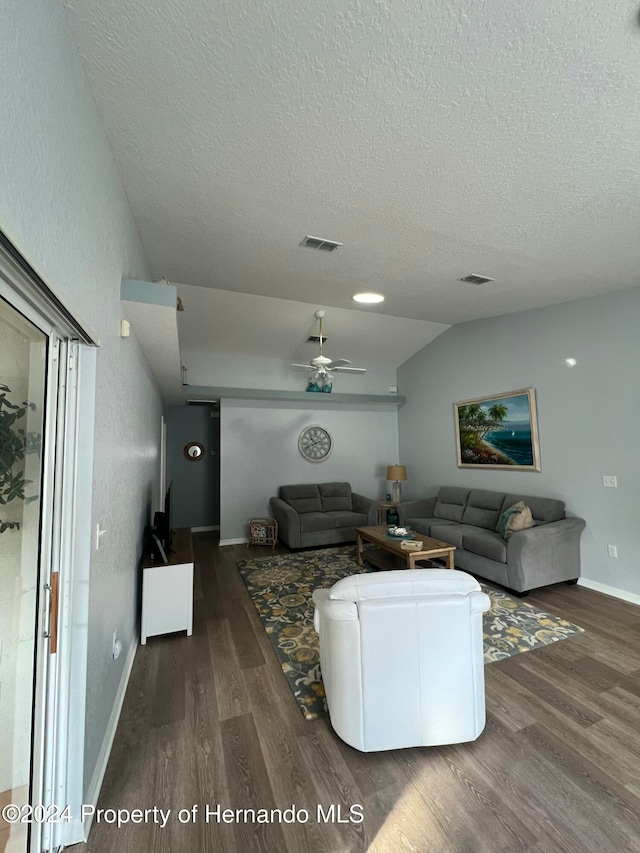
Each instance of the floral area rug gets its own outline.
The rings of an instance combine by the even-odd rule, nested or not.
[[[355,546],[345,546],[306,552],[272,556],[264,559],[239,561],[237,566],[260,617],[303,715],[309,720],[328,715],[320,671],[318,638],[313,626],[314,606],[312,600],[313,589],[320,587],[329,587],[345,576],[375,570],[366,566],[362,568],[357,565]],[[542,611],[506,593],[481,584],[482,589],[491,597],[491,608],[484,616],[484,664],[500,660],[565,639],[584,630],[578,626]]]

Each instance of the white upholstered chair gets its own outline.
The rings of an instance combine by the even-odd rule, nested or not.
[[[320,662],[331,722],[336,733],[347,743],[363,752],[418,746],[442,745],[476,740],[485,726],[485,710],[482,613],[490,608],[490,600],[473,577],[461,571],[440,569],[416,569],[352,575],[337,582],[332,588],[314,590],[315,627],[320,639]]]

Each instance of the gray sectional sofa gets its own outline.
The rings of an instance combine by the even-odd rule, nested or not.
[[[278,497],[272,497],[270,501],[273,515],[278,523],[278,537],[291,549],[337,544],[356,540],[355,528],[376,524],[377,503],[352,491],[349,482],[334,482],[332,483],[286,485],[279,488]]]
[[[585,526],[584,519],[565,516],[565,504],[560,500],[484,490],[442,486],[436,497],[402,502],[398,507],[400,525],[408,525],[414,530],[457,546],[454,556],[456,567],[497,583],[520,595],[526,594],[529,590],[559,582],[576,582],[580,574],[580,535]],[[506,542],[496,530],[502,512],[521,500],[531,508],[535,527],[513,533]]]

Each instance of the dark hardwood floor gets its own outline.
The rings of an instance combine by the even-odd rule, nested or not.
[[[182,853],[253,853],[355,853],[361,851],[438,853],[461,852],[600,853],[640,851],[640,608],[578,586],[559,585],[528,596],[527,602],[582,625],[585,634],[486,667],[487,728],[472,744],[362,754],[341,743],[326,720],[307,722],[301,715],[234,563],[241,558],[268,556],[269,550],[239,546],[219,548],[213,534],[194,535],[196,562],[194,634],[152,638],[138,651],[98,806],[103,809],[172,809],[164,829],[151,821],[117,827],[95,820],[88,845],[89,853]],[[308,823],[220,823],[205,814],[206,805],[232,809],[307,809]],[[337,822],[337,804],[345,821],[351,806],[362,804],[363,823]],[[332,822],[317,821],[317,805],[336,804]]]

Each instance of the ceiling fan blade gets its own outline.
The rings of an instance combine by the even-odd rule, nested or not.
[[[351,365],[352,363],[350,360],[346,359],[339,359],[332,361],[332,363],[331,363],[333,367],[339,367],[347,365]]]
[[[309,370],[310,370],[314,369],[312,365],[308,364],[296,363],[290,363],[290,366],[305,368]]]
[[[347,372],[359,374],[363,374],[366,373],[366,368],[354,367],[348,367],[345,366],[341,367],[333,367],[329,369],[334,370],[340,372]]]

